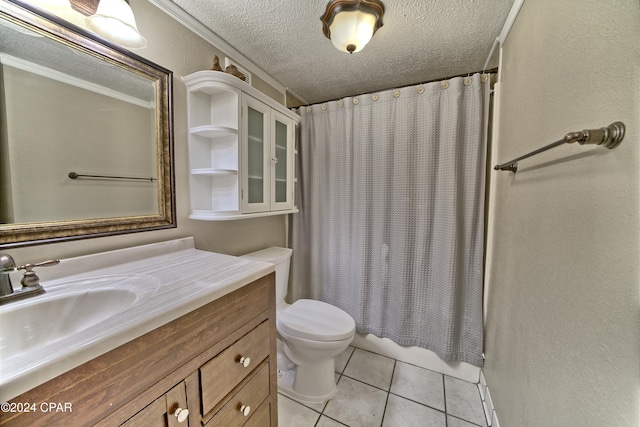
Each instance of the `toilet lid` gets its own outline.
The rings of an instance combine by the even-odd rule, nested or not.
[[[352,336],[355,330],[355,323],[352,317],[342,310],[329,304],[320,301],[303,299],[295,302],[289,307],[277,315],[277,324],[279,329],[286,333],[296,337],[318,341],[336,341],[346,339]]]

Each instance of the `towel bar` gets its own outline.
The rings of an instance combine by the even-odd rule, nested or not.
[[[615,122],[608,126],[598,129],[593,129],[567,133],[564,138],[505,163],[495,166],[493,170],[510,171],[516,173],[519,161],[532,156],[556,147],[565,143],[572,143],[577,142],[581,145],[590,144],[602,145],[608,149],[612,149],[618,146],[624,138],[625,132],[625,125],[621,122]]]

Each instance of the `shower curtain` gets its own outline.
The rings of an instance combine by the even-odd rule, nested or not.
[[[324,301],[341,308],[354,318],[358,332],[386,337],[403,346],[418,346],[431,350],[445,361],[462,361],[482,366],[482,316],[484,192],[489,93],[488,74],[476,74],[468,77],[363,95],[299,108],[301,119],[298,142],[296,200],[300,212],[292,216],[290,237],[293,250],[291,299],[310,298]]]

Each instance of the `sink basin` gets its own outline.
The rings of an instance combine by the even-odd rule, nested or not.
[[[47,299],[18,307],[14,310],[7,310],[0,313],[0,358],[9,358],[38,346],[45,345],[68,335],[85,329],[131,306],[136,299],[136,293],[121,289],[94,289],[87,291],[81,291]]]
[[[6,360],[20,354],[49,344],[95,325],[129,308],[145,293],[153,292],[157,286],[155,279],[147,276],[131,275],[109,275],[63,283],[41,295],[3,306],[0,310],[0,358]]]

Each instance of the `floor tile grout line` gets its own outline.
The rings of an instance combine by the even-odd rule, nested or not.
[[[483,427],[476,423],[452,414],[448,413],[446,394],[447,394],[446,389],[446,383],[445,378],[448,375],[443,374],[443,390],[444,394],[445,414],[445,423],[448,427],[448,417],[456,418],[477,427]],[[476,387],[481,404],[482,406],[482,397],[480,394],[479,389]],[[469,381],[461,380],[454,377],[448,376],[460,381],[470,382]],[[484,418],[486,419],[486,416],[484,412],[484,408],[482,408]],[[488,426],[488,422],[485,424]]]
[[[394,377],[397,361],[398,360],[394,360],[394,364],[393,366],[391,378],[390,380],[389,387],[386,393],[385,405],[384,408],[380,422],[380,427],[384,423],[384,419],[386,414],[388,404],[390,395],[391,395],[391,386],[393,382],[393,375]]]
[[[447,409],[447,400],[446,383],[445,376],[443,373],[442,377],[442,381],[443,399],[445,418],[445,427],[448,427],[448,414],[449,416]]]
[[[313,427],[317,427],[323,417],[325,417],[343,426],[349,427],[349,426],[338,420],[334,418],[329,416],[322,413],[320,413],[316,422]],[[325,407],[326,409],[326,404]]]
[[[395,359],[400,363],[401,363],[414,367],[419,368],[423,370],[442,375],[446,375],[448,374],[445,374],[442,372],[419,365],[412,363]],[[388,356],[384,356],[382,357],[386,357]],[[462,380],[460,381],[464,381],[466,380]],[[448,376],[452,376],[450,375],[448,375]],[[378,353],[373,353],[376,354]]]
[[[458,416],[450,415],[452,414],[447,414],[447,417],[455,418],[456,419],[464,422],[474,427],[483,427],[473,422],[472,422]],[[448,419],[447,421],[447,426],[448,424]]]
[[[425,407],[444,414],[447,415],[445,410],[437,408],[421,402],[393,392],[389,392],[389,395],[390,394],[408,401]]]
[[[352,380],[356,381],[360,383],[371,387],[384,392],[389,393],[390,391],[371,384],[367,383],[364,381],[350,376],[345,374],[344,374],[340,377],[346,377]]]
[[[352,346],[354,349],[353,353],[352,351],[352,356],[356,349],[361,351],[369,353],[382,357],[396,361],[398,361],[398,360],[393,358],[373,351],[358,347]]]
[[[320,421],[320,420],[323,416],[343,426],[349,427],[348,425],[334,418],[327,415],[321,415],[316,424],[317,425]]]
[[[446,408],[446,400],[445,403],[445,409],[440,409],[410,398],[397,393],[391,392],[390,390],[386,390],[382,388],[369,384],[363,381],[356,378],[351,377],[343,373],[340,377],[341,380],[344,376],[345,377],[364,385],[371,387],[384,392],[417,404],[439,412],[447,415]],[[322,414],[324,415],[324,408]],[[456,417],[462,420],[462,418]],[[395,373],[395,366],[394,371]],[[301,405],[305,406],[304,404]],[[327,404],[325,408],[326,409]]]
[[[323,412],[327,405],[326,402],[321,412],[293,398],[284,395],[280,393],[278,393],[279,395],[278,399],[283,398],[290,400],[296,404],[312,411],[316,413],[321,416],[324,415]]]
[[[317,419],[316,422],[315,422],[313,427],[317,427],[322,417],[322,414],[319,414]]]
[[[341,372],[339,372],[341,376],[342,376],[353,356],[357,347],[351,346],[352,348],[351,354],[349,356]]]
[[[394,359],[394,363],[393,367],[389,384],[388,388],[388,392],[391,393],[391,389],[393,384],[393,379],[395,374],[398,361]]]

